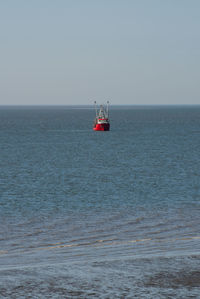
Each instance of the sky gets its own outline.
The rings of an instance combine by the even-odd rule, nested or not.
[[[200,0],[28,0],[0,0],[0,105],[89,105],[95,101],[102,102],[109,100],[111,104],[124,105],[200,104]]]

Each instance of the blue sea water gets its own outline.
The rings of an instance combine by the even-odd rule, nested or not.
[[[0,107],[0,298],[125,298],[200,298],[200,115],[200,106],[115,106],[110,109],[111,127],[110,132],[94,132],[92,128],[95,110],[88,106],[74,106],[58,107]]]

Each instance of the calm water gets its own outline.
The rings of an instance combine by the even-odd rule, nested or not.
[[[31,108],[1,107],[0,112],[0,298],[125,298],[200,298],[200,107],[111,107],[111,132],[93,132],[92,128],[94,116],[94,109],[69,107],[39,107]]]

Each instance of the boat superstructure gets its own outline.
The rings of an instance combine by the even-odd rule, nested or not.
[[[104,105],[100,105],[99,110],[99,112],[97,108],[97,104],[95,100],[94,104],[95,106],[96,116],[94,122],[93,130],[98,131],[109,131],[110,127],[109,116],[109,101],[107,101],[107,103],[106,108]]]

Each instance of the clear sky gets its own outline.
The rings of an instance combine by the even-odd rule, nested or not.
[[[35,104],[59,104],[63,105],[74,104],[92,104],[94,99],[100,102],[109,99],[114,104],[200,104],[200,0],[194,0],[0,0],[0,105]]]

